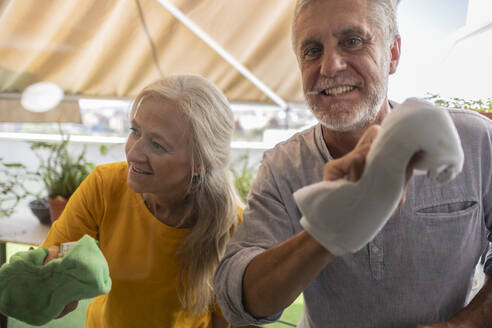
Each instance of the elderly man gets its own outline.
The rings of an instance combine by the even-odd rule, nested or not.
[[[299,327],[415,327],[422,324],[431,327],[489,327],[492,323],[492,285],[489,281],[471,303],[465,307],[465,301],[470,289],[475,266],[486,246],[492,224],[492,159],[492,123],[476,114],[460,110],[449,110],[460,137],[465,157],[463,171],[450,183],[441,187],[433,185],[425,176],[414,176],[408,181],[406,199],[380,232],[360,250],[336,256],[322,246],[300,224],[301,215],[292,194],[299,189],[317,182],[347,176],[354,181],[360,176],[361,164],[375,133],[370,126],[381,123],[393,107],[387,98],[388,77],[396,71],[400,55],[400,39],[397,29],[393,0],[301,0],[297,3],[293,26],[293,44],[302,76],[304,94],[311,109],[321,123],[267,151],[251,191],[242,225],[234,236],[216,273],[215,286],[219,303],[227,319],[234,324],[266,323],[278,320],[283,310],[304,292],[304,312]]]

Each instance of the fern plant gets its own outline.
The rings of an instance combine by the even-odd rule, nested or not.
[[[39,160],[39,167],[38,172],[41,179],[45,186],[49,198],[55,198],[59,196],[63,198],[68,199],[87,176],[95,167],[93,163],[86,160],[85,156],[86,152],[86,147],[84,147],[81,153],[75,156],[69,153],[68,147],[70,140],[70,136],[66,134],[60,128],[59,132],[62,139],[60,143],[53,143],[41,141],[31,143],[31,149]]]

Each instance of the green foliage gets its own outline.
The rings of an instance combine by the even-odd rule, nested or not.
[[[492,112],[492,97],[485,100],[469,100],[455,97],[451,98],[443,98],[438,95],[430,94],[425,97],[428,101],[429,100],[442,107],[449,108],[453,108],[466,109],[473,110],[481,112]]]
[[[105,145],[101,145],[100,148],[100,152],[102,155],[106,155],[108,151],[108,147]]]
[[[42,141],[32,143],[31,148],[40,162],[38,172],[50,198],[54,198],[58,196],[68,199],[90,172],[94,169],[95,165],[85,159],[86,148],[77,156],[72,156],[67,149],[70,141],[70,136],[64,133],[60,127],[59,132],[63,141],[59,143],[42,142]]]
[[[242,201],[246,203],[247,199],[251,186],[251,184],[256,174],[256,169],[249,166],[249,153],[245,153],[236,160],[234,162],[230,169],[234,177],[234,183],[237,190]],[[239,171],[234,168],[235,166],[240,167]]]
[[[0,217],[12,215],[15,208],[22,199],[29,197],[34,197],[40,201],[42,192],[52,198],[59,196],[68,199],[87,176],[96,166],[85,159],[86,147],[79,154],[75,156],[69,153],[68,147],[70,140],[70,136],[66,134],[59,127],[59,131],[61,138],[61,142],[56,143],[39,141],[31,143],[31,149],[39,160],[39,168],[34,172],[29,171],[26,166],[20,163],[7,163],[0,157]],[[29,182],[34,182],[39,180],[45,185],[45,190],[35,192],[30,189]],[[105,155],[108,151],[107,146],[103,145],[100,148],[100,154]]]
[[[30,196],[37,196],[26,184],[27,181],[39,178],[38,174],[33,172],[28,171],[24,165],[20,163],[7,163],[0,157],[0,217],[8,216],[12,215],[13,212],[18,203],[23,199]]]

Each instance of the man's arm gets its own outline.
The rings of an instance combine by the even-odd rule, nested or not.
[[[215,328],[230,328],[230,326],[229,324],[224,318],[213,313],[212,316],[212,327]]]
[[[257,318],[264,317],[280,312],[294,301],[298,296],[316,276],[334,257],[331,253],[325,249],[312,237],[306,231],[302,231],[278,245],[258,255],[251,261],[246,270],[243,281],[244,301],[245,306],[249,313]]]
[[[449,321],[427,325],[417,326],[417,328],[429,327],[436,328],[447,328],[464,327],[468,328],[483,327],[492,327],[492,249],[489,249],[484,266],[484,271],[486,275],[486,280],[482,288],[468,305],[452,317]],[[482,120],[480,121],[485,125],[486,129],[484,134],[481,129],[482,135],[489,137],[483,139],[486,144],[482,145],[482,152],[485,148],[489,151],[482,154],[483,161],[481,165],[484,171],[482,172],[484,189],[484,201],[485,225],[488,231],[489,248],[492,245],[492,192],[489,191],[492,184],[491,166],[490,161],[492,145],[492,125],[489,120]]]
[[[492,324],[492,280],[488,276],[484,285],[468,306],[467,306],[455,315],[450,321],[451,327],[490,327]]]
[[[492,280],[489,276],[483,287],[468,305],[460,311],[452,318],[449,321],[430,325],[417,326],[417,328],[423,328],[427,327],[438,328],[486,328],[492,326]]]
[[[293,302],[306,287],[335,256],[326,249],[306,231],[301,231],[292,237],[253,258],[246,269],[243,280],[243,302],[246,309],[253,316],[259,318],[266,317],[281,311]],[[354,182],[359,180],[364,169],[366,156],[379,130],[377,126],[371,126],[361,138],[355,149],[343,157],[329,162],[324,166],[323,180],[336,180],[344,178]]]

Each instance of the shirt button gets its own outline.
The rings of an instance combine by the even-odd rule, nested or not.
[[[379,252],[379,248],[377,246],[373,246],[371,249],[372,252],[374,253],[378,253]]]

